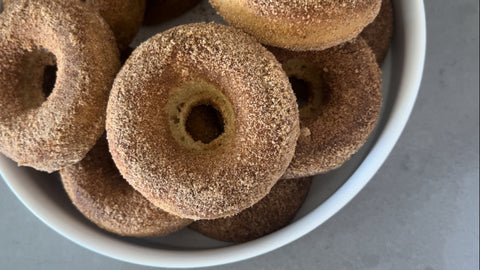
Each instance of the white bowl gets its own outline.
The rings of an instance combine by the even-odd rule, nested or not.
[[[243,260],[271,251],[289,243],[308,233],[331,217],[350,201],[369,181],[385,160],[398,139],[408,119],[414,104],[422,76],[426,44],[426,28],[423,2],[418,0],[394,0],[395,18],[395,31],[390,54],[383,67],[384,91],[384,106],[378,127],[365,146],[349,161],[339,169],[327,174],[315,177],[314,184],[304,205],[293,222],[285,228],[256,240],[241,244],[229,244],[207,238],[193,231],[186,229],[163,238],[146,238],[138,239],[113,235],[98,228],[83,217],[71,204],[56,174],[44,174],[28,168],[20,167],[0,154],[0,171],[5,181],[18,198],[30,211],[46,224],[63,236],[84,247],[109,257],[137,264],[166,267],[197,267],[217,265]],[[143,27],[135,41],[139,43],[153,34],[179,23],[191,22],[206,18],[220,20],[208,6],[205,0],[199,7],[183,16],[160,27]]]

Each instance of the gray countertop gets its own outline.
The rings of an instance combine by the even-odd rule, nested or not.
[[[278,250],[249,260],[211,269],[408,269],[431,270],[454,269],[479,269],[479,49],[479,4],[477,0],[426,0],[428,39],[426,65],[421,89],[411,117],[401,137],[390,156],[375,176],[362,192],[342,210],[324,224],[302,238]],[[0,269],[91,269],[143,269],[145,268],[107,258],[80,247],[59,235],[33,216],[13,195],[3,181],[0,181]]]

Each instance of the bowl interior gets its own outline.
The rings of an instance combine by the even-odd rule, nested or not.
[[[425,45],[425,22],[422,2],[415,0],[398,0],[394,2],[396,25],[391,51],[382,68],[384,102],[379,123],[367,143],[342,167],[326,174],[316,176],[308,197],[291,225],[272,234],[250,242],[238,245],[217,241],[206,237],[187,228],[165,237],[153,238],[142,238],[120,237],[102,230],[82,216],[71,203],[64,191],[57,173],[47,174],[29,168],[21,167],[0,154],[0,172],[9,187],[31,212],[54,230],[78,244],[102,254],[122,260],[145,265],[172,267],[195,267],[221,264],[241,260],[262,254],[295,240],[321,224],[335,213],[357,194],[370,179],[388,155],[399,136],[407,120],[415,100],[422,73]],[[204,1],[191,11],[177,18],[159,26],[142,27],[133,44],[135,46],[157,33],[179,24],[202,21],[224,22],[209,5],[208,1]]]

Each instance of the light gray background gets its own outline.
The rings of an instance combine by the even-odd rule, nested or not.
[[[479,47],[478,0],[426,0],[428,37],[427,56],[423,81],[416,105],[404,132],[389,158],[364,190],[349,204],[331,219],[308,235],[278,250],[250,260],[211,269],[409,269],[430,270],[453,269],[479,269]],[[3,181],[0,181],[0,269],[149,269],[104,257],[80,247],[57,234],[33,216],[13,195]]]

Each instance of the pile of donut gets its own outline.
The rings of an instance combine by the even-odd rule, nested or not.
[[[254,239],[279,229],[291,221],[307,196],[313,176],[340,167],[363,145],[376,125],[382,105],[380,64],[387,53],[393,28],[392,3],[388,0],[209,0],[211,4],[230,26],[213,23],[199,23],[180,25],[150,38],[133,50],[124,63],[120,59],[142,24],[157,24],[195,5],[199,1],[147,0],[3,0],[4,10],[0,17],[0,152],[20,165],[47,172],[59,171],[64,187],[73,203],[84,216],[105,230],[124,236],[163,236],[187,226],[208,236],[225,241],[242,242]]]

